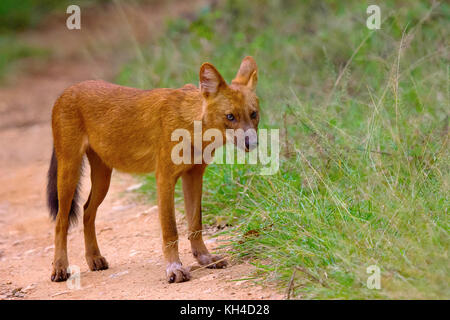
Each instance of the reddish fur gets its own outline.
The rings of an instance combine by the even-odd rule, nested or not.
[[[171,134],[176,129],[185,128],[193,134],[193,124],[195,120],[202,121],[203,130],[216,128],[222,131],[224,139],[226,128],[257,128],[259,116],[251,120],[250,114],[259,110],[255,89],[257,78],[257,68],[254,59],[246,56],[232,85],[227,85],[217,70],[209,63],[203,64],[200,70],[200,89],[190,84],[178,89],[165,89],[141,90],[117,85],[101,81],[85,81],[66,89],[56,102],[53,109],[52,123],[55,153],[57,160],[57,186],[59,210],[56,218],[55,241],[55,255],[53,264],[52,281],[64,281],[69,276],[66,272],[68,264],[66,244],[69,214],[73,196],[79,180],[79,171],[83,155],[87,154],[91,169],[92,190],[84,208],[84,225],[87,262],[92,271],[108,268],[106,260],[101,255],[97,244],[94,221],[97,209],[108,191],[112,168],[131,173],[145,173],[156,171],[159,213],[162,228],[164,256],[168,264],[167,275],[170,282],[178,282],[190,279],[188,271],[182,267],[178,254],[178,238],[174,213],[174,187],[178,178],[182,176],[186,211],[193,254],[201,264],[209,264],[213,267],[224,267],[227,263],[209,254],[202,240],[201,209],[202,177],[207,164],[174,164],[171,159],[171,150],[179,141],[171,141]],[[226,119],[227,113],[233,113],[237,121],[231,122]]]

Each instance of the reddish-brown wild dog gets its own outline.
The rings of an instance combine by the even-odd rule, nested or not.
[[[257,81],[257,67],[253,57],[245,57],[235,78],[229,86],[213,65],[205,62],[200,69],[200,88],[188,84],[179,89],[164,89],[142,90],[116,85],[102,81],[86,81],[67,88],[55,103],[52,115],[54,146],[48,177],[48,203],[52,217],[56,220],[55,233],[55,249],[51,281],[65,281],[68,277],[67,233],[70,221],[76,219],[78,185],[83,157],[86,153],[91,169],[91,191],[85,204],[83,217],[86,261],[91,270],[101,270],[109,268],[106,259],[101,255],[97,242],[95,230],[95,220],[97,209],[108,192],[112,169],[133,173],[146,173],[155,171],[157,181],[159,217],[162,229],[163,251],[167,264],[166,273],[168,282],[182,282],[190,279],[189,271],[182,266],[178,252],[178,237],[174,209],[174,189],[177,179],[181,176],[185,201],[185,209],[192,252],[199,263],[214,268],[226,267],[226,260],[209,253],[202,239],[201,203],[203,174],[207,164],[175,164],[171,159],[171,150],[178,141],[171,141],[171,135],[174,130],[182,128],[190,131],[192,137],[194,120],[202,121],[202,131],[212,128],[220,129],[225,139],[225,129],[257,129],[259,118],[259,107],[255,89]]]

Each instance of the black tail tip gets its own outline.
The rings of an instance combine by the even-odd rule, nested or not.
[[[58,204],[57,181],[57,161],[54,148],[53,149],[48,172],[47,179],[48,177],[47,188],[47,204],[52,220],[55,220],[58,212]]]
[[[59,206],[57,186],[57,161],[54,148],[52,154],[52,155],[48,172],[47,195],[47,205],[49,209],[50,216],[54,222],[58,214]],[[74,193],[69,214],[69,225],[75,225],[77,221],[77,217],[79,209],[78,203],[79,195],[79,184],[78,184]]]

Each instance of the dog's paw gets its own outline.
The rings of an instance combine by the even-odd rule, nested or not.
[[[51,281],[56,282],[60,282],[65,281],[70,277],[70,273],[68,271],[68,264],[69,263],[58,260],[54,262],[53,263],[53,268],[51,276]]]
[[[170,263],[167,267],[166,271],[167,281],[170,283],[177,283],[186,281],[190,280],[190,274],[188,270],[186,268],[182,267],[181,263]]]
[[[102,256],[94,256],[90,257],[86,257],[86,260],[90,270],[93,271],[105,270],[108,269],[109,266],[107,260]]]
[[[197,255],[197,260],[202,266],[206,266],[208,268],[214,269],[218,269],[225,268],[228,264],[226,260],[226,259],[221,256],[217,255],[212,255],[208,253],[208,254]]]

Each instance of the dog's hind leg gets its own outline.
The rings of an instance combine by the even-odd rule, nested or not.
[[[111,177],[112,169],[105,165],[100,158],[92,149],[88,148],[86,152],[91,168],[91,191],[87,202],[84,207],[84,214],[83,218],[85,246],[85,256],[88,265],[91,271],[100,270],[108,269],[108,264],[105,258],[100,253],[97,241],[95,229],[95,221],[97,209],[104,199],[108,191]]]
[[[68,157],[61,155],[58,157],[57,164],[57,182],[58,204],[58,211],[56,216],[55,237],[55,251],[51,281],[66,281],[70,275],[67,270],[68,266],[67,245],[67,234],[69,226],[69,214],[75,214],[72,203],[79,179],[80,175],[80,169],[82,161],[82,156],[74,154],[72,156]]]

